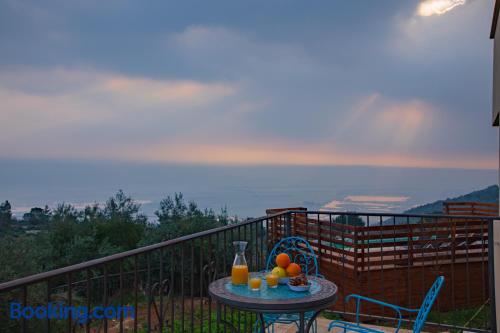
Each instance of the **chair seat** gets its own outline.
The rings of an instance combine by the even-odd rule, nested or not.
[[[384,333],[384,331],[378,330],[368,327],[359,325],[359,324],[348,322],[335,320],[330,323],[328,328],[329,332],[331,329],[336,327],[344,330],[357,332],[366,333]]]

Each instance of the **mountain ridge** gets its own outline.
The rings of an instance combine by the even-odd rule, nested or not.
[[[468,201],[488,203],[499,203],[499,189],[498,185],[492,185],[483,189],[474,191],[467,194],[458,196],[453,198],[448,198],[443,200],[439,200],[429,203],[408,209],[402,213],[406,214],[443,214],[443,202],[453,202]]]

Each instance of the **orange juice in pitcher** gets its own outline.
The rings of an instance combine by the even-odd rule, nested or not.
[[[247,284],[248,280],[248,266],[244,265],[233,265],[232,270],[231,276],[232,282],[233,284],[238,285]]]
[[[248,242],[240,241],[236,241],[232,243],[234,244],[236,253],[232,268],[231,277],[232,283],[235,285],[246,285],[248,282],[248,267],[245,256],[245,250]]]

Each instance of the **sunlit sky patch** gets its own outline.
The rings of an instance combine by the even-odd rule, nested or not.
[[[418,9],[418,14],[422,16],[442,15],[454,9],[455,7],[463,5],[468,1],[466,0],[424,0],[419,4]]]

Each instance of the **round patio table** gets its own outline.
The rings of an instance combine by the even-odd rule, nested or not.
[[[254,312],[259,316],[261,327],[261,332],[264,333],[266,328],[263,315],[266,313],[299,313],[299,333],[309,332],[312,324],[319,313],[330,306],[336,301],[338,288],[333,282],[319,277],[308,276],[311,286],[310,290],[306,292],[297,292],[290,290],[287,285],[280,285],[276,288],[268,288],[265,280],[263,279],[260,291],[251,291],[247,285],[242,285],[236,286],[231,283],[231,277],[222,278],[213,282],[209,285],[209,294],[217,302],[217,328],[221,322],[221,305],[226,305],[236,309]],[[306,326],[305,312],[313,312]],[[233,325],[225,321],[223,322],[230,325],[233,330],[235,330]]]

